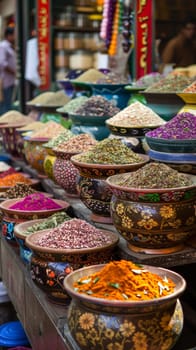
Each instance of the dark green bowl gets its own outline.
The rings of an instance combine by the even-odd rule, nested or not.
[[[154,138],[148,137],[150,136],[145,135],[145,138],[148,144],[151,149],[156,151],[170,153],[195,153],[196,147],[196,139],[192,140],[177,140]]]

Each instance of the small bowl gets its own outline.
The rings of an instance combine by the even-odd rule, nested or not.
[[[69,208],[70,204],[66,202],[61,200],[53,199],[55,202],[61,206],[61,208],[55,209],[46,210],[34,211],[23,211],[14,209],[10,209],[10,206],[17,203],[17,202],[21,201],[21,197],[20,199],[11,199],[4,201],[0,203],[0,211],[1,209],[3,215],[2,224],[2,233],[5,238],[11,243],[16,244],[15,238],[14,235],[14,226],[19,223],[35,219],[39,219],[46,218],[59,211],[66,210]]]
[[[149,107],[162,118],[166,121],[168,121],[179,112],[184,105],[184,104],[183,100],[179,97],[177,93],[156,93],[144,91],[141,92],[145,98],[147,102],[147,106]]]
[[[41,180],[35,179],[31,179],[30,177],[31,183],[28,185],[30,186],[34,188],[35,188],[39,185],[40,181]],[[13,187],[15,186],[0,186],[0,193],[3,192],[4,192]]]
[[[149,156],[141,154],[140,153],[140,157],[144,160],[138,163],[128,164],[95,164],[80,162],[80,155],[76,155],[71,157],[71,161],[74,165],[79,171],[80,175],[89,178],[94,178],[105,179],[109,176],[113,175],[117,173],[123,173],[127,171],[134,171],[138,169],[148,162],[149,160]]]
[[[3,147],[6,149],[4,150],[13,156],[13,157],[18,158],[22,158],[23,160],[24,156],[23,143],[24,143],[23,139],[16,129],[25,125],[27,124],[24,121],[23,123],[0,125],[0,134],[2,135],[3,143]]]
[[[117,234],[110,231],[103,230],[107,236],[111,236],[111,243],[101,247],[80,249],[56,249],[38,246],[35,242],[36,239],[45,235],[50,230],[41,230],[43,231],[38,231],[26,237],[26,245],[33,253],[31,257],[31,273],[32,279],[39,288],[46,292],[48,297],[53,301],[60,304],[71,300],[70,299],[63,286],[64,278],[72,271],[81,267],[94,264],[100,264],[108,262],[114,257],[116,247],[118,243],[119,239]]]
[[[172,140],[174,139],[167,139],[155,138],[149,137],[146,133],[145,137],[147,143],[151,149],[156,151],[168,153],[195,153],[196,147],[196,139],[192,139],[182,140],[178,139]]]
[[[104,265],[95,266],[85,267],[73,272],[66,277],[63,283],[66,291],[72,299],[68,309],[68,329],[81,350],[112,349],[130,350],[131,349],[142,349],[149,350],[161,348],[168,350],[175,344],[183,329],[183,313],[181,305],[178,298],[182,295],[186,287],[186,282],[181,276],[172,271],[158,267],[144,266],[147,270],[162,277],[171,278],[174,282],[176,286],[174,292],[167,296],[146,301],[126,301],[109,300],[93,297],[90,295],[78,293],[75,289],[73,285],[79,278],[90,275],[99,271]]]
[[[135,201],[144,202],[148,203],[149,202],[153,203],[164,202],[168,203],[171,202],[177,202],[196,198],[196,176],[192,175],[186,174],[187,178],[191,179],[193,181],[193,185],[188,186],[184,187],[170,188],[148,189],[134,188],[123,186],[118,185],[119,180],[125,179],[130,177],[131,173],[125,173],[123,174],[111,176],[106,179],[107,184],[109,185],[114,195],[121,199]]]
[[[187,93],[184,92],[176,94],[187,104],[196,104],[196,93]]]
[[[148,132],[157,128],[158,126],[159,125],[151,127],[150,126],[138,127],[129,127],[112,125],[109,121],[106,121],[106,124],[112,134],[127,137],[136,137],[143,138],[147,132]]]

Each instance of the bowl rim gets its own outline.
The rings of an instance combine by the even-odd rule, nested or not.
[[[175,144],[182,144],[182,142],[186,144],[190,144],[192,142],[196,143],[196,139],[169,139],[159,138],[151,137],[147,135],[148,133],[145,134],[146,140],[149,140],[149,142],[153,141],[157,142],[157,141],[164,144],[164,143],[166,144],[167,143],[172,144],[170,143]]]
[[[174,191],[180,192],[178,191],[185,191],[196,188],[196,179],[196,175],[179,172],[180,174],[184,174],[185,175],[189,178],[193,178],[195,181],[192,185],[180,187],[166,188],[152,188],[154,189],[148,188],[137,188],[125,186],[122,186],[112,183],[112,181],[115,177],[120,176],[125,176],[132,173],[127,172],[127,173],[113,175],[107,178],[106,181],[109,186],[113,189],[122,191],[128,193],[132,192],[139,193],[158,193],[156,192],[162,193]]]
[[[79,275],[78,278],[84,276],[83,271],[87,271],[84,275],[88,275],[88,270],[94,270],[93,274],[99,270],[106,265],[104,263],[99,265],[93,265],[82,268],[74,271],[67,275],[63,282],[64,287],[67,293],[73,298],[80,299],[80,301],[96,304],[104,306],[120,307],[124,308],[125,307],[139,307],[143,308],[145,306],[152,305],[153,302],[156,305],[164,303],[178,298],[178,296],[182,294],[186,287],[186,282],[184,278],[179,274],[175,272],[165,268],[142,264],[144,268],[155,273],[160,272],[165,272],[165,275],[173,276],[175,278],[181,283],[179,289],[168,295],[158,298],[149,300],[131,301],[110,300],[102,298],[98,298],[87,295],[82,293],[78,293],[70,284],[73,277]]]
[[[113,87],[115,88],[120,87],[124,87],[128,85],[127,83],[110,84],[106,83],[100,83],[86,82],[78,81],[73,79],[68,81],[70,82],[70,83],[74,85],[74,83],[77,87],[77,85],[80,86],[94,87],[98,87],[103,86],[105,88]]]
[[[18,209],[11,209],[8,207],[17,202],[22,200],[24,198],[18,198],[16,199],[9,199],[2,202],[0,202],[0,209],[4,212],[16,214],[23,214],[30,215],[28,214],[35,215],[39,213],[39,214],[46,213],[46,212],[51,213],[55,212],[59,210],[63,210],[67,209],[70,205],[71,204],[65,201],[53,198],[53,202],[54,201],[62,207],[60,208],[55,209],[39,210],[35,211],[31,210],[22,211]]]
[[[26,235],[25,244],[33,251],[49,254],[47,253],[60,254],[71,254],[75,255],[80,254],[91,253],[104,250],[110,248],[111,248],[117,245],[119,241],[119,237],[118,234],[112,231],[99,229],[101,231],[115,239],[111,242],[99,247],[87,248],[76,248],[78,249],[70,248],[64,248],[66,249],[60,248],[53,248],[45,247],[37,245],[33,242],[31,241],[37,236],[41,236],[47,233],[53,229],[47,229],[43,230],[37,231],[27,236]],[[66,235],[66,230],[65,233]]]
[[[119,169],[123,167],[123,169],[124,169],[140,165],[147,163],[150,159],[150,158],[148,155],[144,154],[138,154],[144,159],[140,162],[135,163],[119,164],[109,164],[111,163],[106,164],[90,163],[86,163],[78,161],[74,158],[76,157],[86,153],[87,152],[82,152],[82,153],[72,156],[71,159],[72,163],[76,166],[90,169],[88,168],[106,169],[104,170],[111,169]]]

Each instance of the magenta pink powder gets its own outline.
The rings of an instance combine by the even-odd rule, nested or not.
[[[33,193],[33,194],[26,196],[24,199],[9,207],[10,209],[14,209],[26,211],[36,211],[45,210],[58,209],[63,208],[53,200],[47,197],[43,194],[39,193]]]

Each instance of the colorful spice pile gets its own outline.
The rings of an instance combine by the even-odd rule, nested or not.
[[[28,185],[24,183],[18,183],[13,187],[12,187],[5,192],[4,191],[3,197],[7,198],[8,199],[18,198],[22,198],[36,192],[33,188]]]
[[[23,132],[31,130],[33,131],[37,130],[41,130],[39,129],[45,126],[45,124],[39,121],[35,121],[35,122],[30,123],[22,127],[15,129],[18,131]]]
[[[82,105],[82,106],[75,111],[75,114],[78,114],[84,116],[112,116],[120,111],[121,110],[112,103],[100,95],[90,97],[86,102],[85,101]]]
[[[54,228],[60,225],[64,222],[71,219],[66,212],[58,212],[54,214],[46,219],[43,219],[42,221],[31,226],[25,231],[25,234],[28,235],[35,232],[42,230],[53,228]]]
[[[152,127],[161,125],[165,123],[165,121],[161,118],[154,112],[148,107],[139,102],[135,102],[130,105],[106,121],[107,124],[115,126],[123,127],[127,127],[131,128],[136,127]]]
[[[75,292],[83,293],[96,298],[101,298],[111,300],[115,300],[130,301],[135,300],[139,301],[146,300],[150,300],[166,296],[174,292],[175,284],[172,280],[166,277],[162,277],[157,274],[151,272],[147,269],[139,266],[129,261],[123,260],[119,261],[113,261],[108,263],[98,272],[81,278],[74,283]]]
[[[63,90],[59,90],[61,91],[53,92],[45,92],[37,96],[30,101],[28,103],[31,105],[50,106],[62,106],[68,102],[69,101],[69,97],[66,95],[65,94]]]
[[[26,197],[22,200],[16,203],[9,207],[11,209],[21,210],[26,211],[39,211],[55,209],[59,209],[62,207],[53,200],[45,196],[44,194],[40,193],[34,193]]]
[[[183,90],[183,92],[188,93],[195,93],[196,91],[196,81],[193,82],[193,83]]]
[[[72,137],[75,135],[70,131],[71,130],[65,129],[65,131],[64,131],[57,136],[53,138],[49,141],[43,145],[44,147],[51,148],[56,147],[62,143],[67,141]]]
[[[160,79],[163,79],[163,75],[159,74],[161,73],[156,72],[152,72],[152,73],[147,74],[143,76],[137,80],[136,80],[135,84],[136,86],[145,87],[151,86],[151,85],[160,81]]]
[[[17,111],[13,110],[7,112],[0,117],[0,123],[10,124],[23,123],[24,121],[24,124],[27,123],[33,122],[33,119],[29,117],[28,117],[21,113]]]
[[[67,113],[74,113],[84,102],[88,100],[88,97],[86,96],[78,96],[78,97],[71,99],[67,104],[57,110],[60,112]]]
[[[61,125],[51,120],[52,121],[47,122],[44,127],[40,128],[42,129],[34,132],[30,135],[30,139],[44,138],[49,139],[50,139],[58,135],[64,131],[66,129]]]
[[[90,69],[89,69],[85,72],[80,75],[80,76],[75,79],[74,80],[74,81],[79,82],[85,82],[96,83],[97,80],[101,78],[104,78],[104,74],[99,71],[99,70],[92,68]]]
[[[122,174],[122,175],[118,177],[118,181],[115,181],[115,184],[120,186],[133,188],[154,189],[159,188],[157,189],[164,188],[173,188],[184,187],[189,186],[194,184],[186,175],[179,172],[171,168],[165,164],[161,163],[152,162],[147,164],[141,168],[134,172]]]
[[[107,236],[104,232],[96,228],[85,221],[80,219],[72,219],[51,230],[45,234],[41,238],[37,238],[34,243],[40,246],[45,247],[59,249],[73,249],[92,248],[105,246],[107,244],[112,243],[111,238]]]
[[[114,72],[110,72],[107,74],[105,74],[103,78],[99,78],[96,83],[99,84],[128,84],[130,82],[129,79]]]
[[[77,156],[77,160],[81,162],[87,163],[98,164],[126,164],[137,163],[142,161],[142,157],[134,152],[120,140],[115,138],[107,138],[97,143],[97,145],[93,147],[90,151],[83,153]]]
[[[0,178],[3,178],[7,176],[8,175],[15,173],[17,173],[17,172],[13,167],[9,167],[9,169],[5,171],[1,172],[0,173]]]
[[[153,138],[169,139],[174,140],[174,139],[181,140],[192,139],[196,139],[196,116],[188,112],[184,112],[178,114],[169,121],[164,125],[159,127],[154,130],[147,133],[146,136]]]
[[[14,186],[18,183],[32,184],[32,181],[30,179],[19,173],[12,173],[0,179],[0,187],[10,187]]]
[[[94,146],[97,142],[93,137],[88,134],[80,134],[71,138],[67,141],[60,144],[52,149],[56,152],[60,152],[79,153],[85,151],[86,151]]]
[[[156,93],[161,92],[181,92],[189,85],[193,82],[193,79],[182,75],[177,75],[169,74],[169,75],[162,79],[158,82],[148,87],[145,91],[148,92],[152,92]]]

